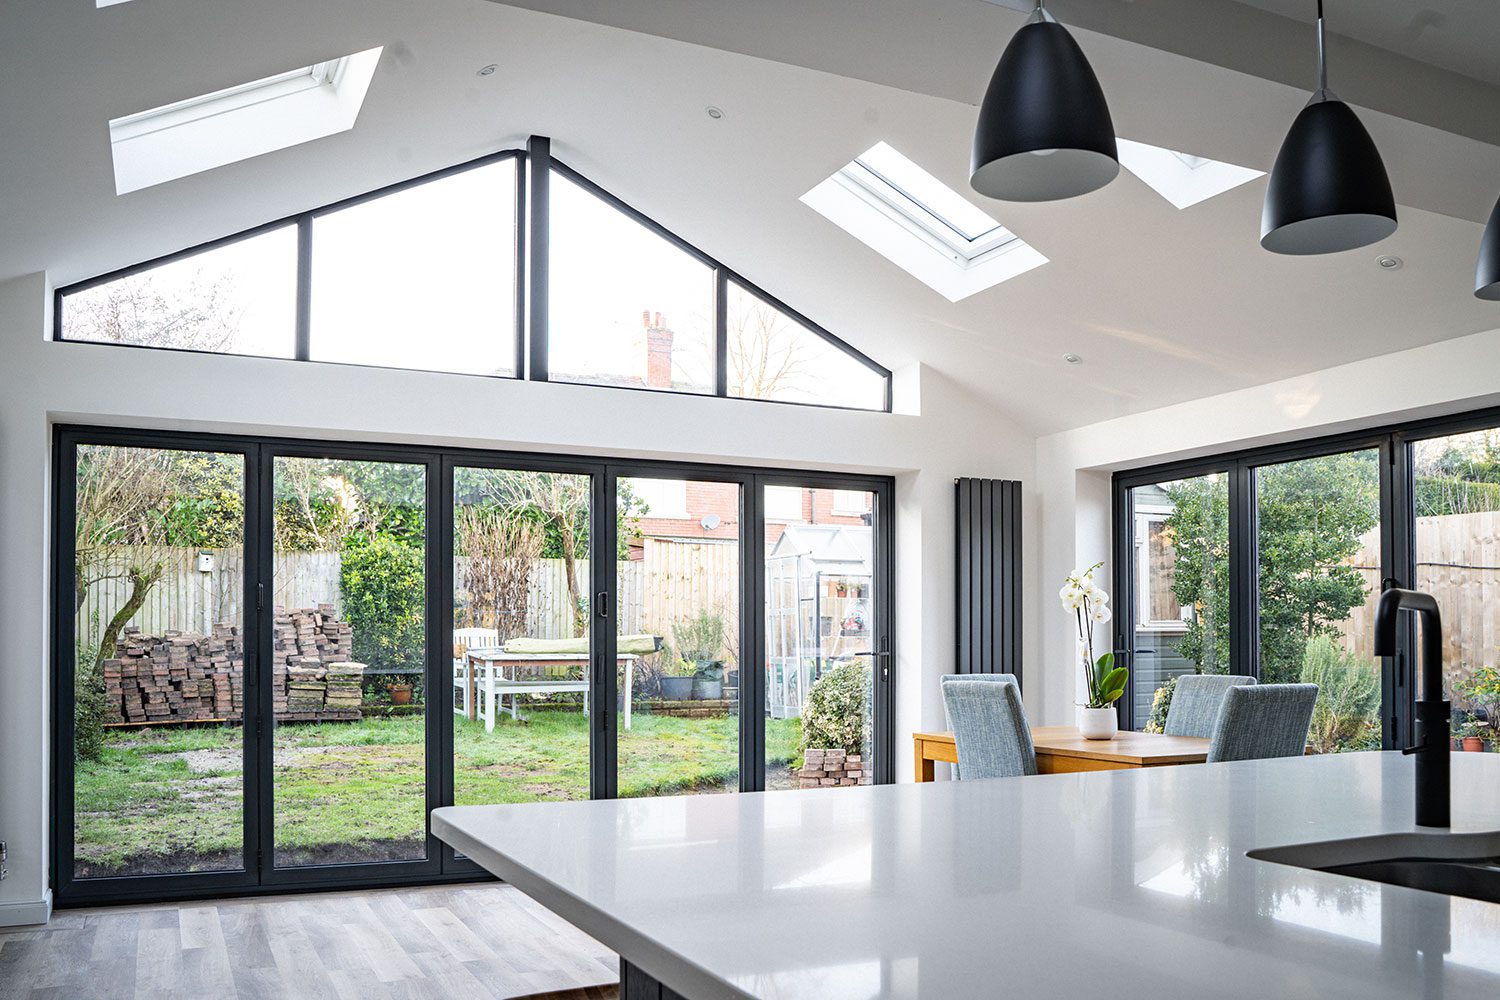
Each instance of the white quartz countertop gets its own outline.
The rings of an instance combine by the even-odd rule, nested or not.
[[[1412,760],[1393,753],[1361,754],[981,781],[655,799],[442,808],[433,813],[433,832],[691,1000],[731,997],[824,1000],[889,997],[1155,1000],[1227,998],[1500,998],[1500,905],[1442,896],[1249,859],[1250,849],[1413,830]],[[1500,831],[1500,754],[1454,753],[1454,832]]]

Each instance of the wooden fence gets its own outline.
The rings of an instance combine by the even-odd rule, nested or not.
[[[1500,663],[1500,511],[1417,518],[1415,535],[1417,560],[1415,588],[1433,594],[1442,610],[1444,631],[1444,662],[1449,679],[1465,682],[1476,667]],[[1363,536],[1361,550],[1352,560],[1366,579],[1367,599],[1363,606],[1356,608],[1342,628],[1344,647],[1359,656],[1373,658],[1373,634],[1374,612],[1380,589],[1380,541],[1378,528]]]
[[[622,634],[653,633],[671,639],[674,624],[704,608],[724,615],[729,635],[738,636],[738,545],[731,542],[646,539],[643,560],[620,562],[617,618]],[[131,624],[157,636],[167,630],[207,634],[214,623],[242,623],[244,557],[239,549],[210,551],[208,569],[200,570],[199,549],[153,550],[152,558],[165,558],[166,569]],[[341,611],[340,558],[337,552],[285,552],[275,555],[272,602],[283,607],[311,607],[329,603]],[[537,638],[563,638],[575,636],[576,613],[570,605],[564,562],[560,559],[540,559],[530,573],[527,606],[528,633]],[[90,571],[100,579],[89,588],[78,617],[87,634],[96,615],[101,626],[127,602],[131,587],[124,570],[141,555],[138,550],[120,549]],[[587,559],[575,565],[579,592],[586,600],[593,594]],[[455,559],[455,580],[463,580],[464,558]]]

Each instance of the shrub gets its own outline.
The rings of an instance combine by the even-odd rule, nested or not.
[[[101,758],[105,742],[105,724],[108,713],[108,703],[99,662],[97,643],[80,635],[75,655],[74,711],[75,715],[74,748],[76,760],[95,762]],[[90,636],[98,633],[99,617],[96,613],[91,616],[91,626],[86,632]]]
[[[872,675],[869,666],[860,659],[840,664],[827,671],[813,684],[802,714],[802,748],[843,749],[852,754],[862,754],[867,746],[872,746],[872,720],[869,708],[872,689]]]
[[[1309,732],[1309,743],[1320,753],[1344,752],[1368,745],[1368,729],[1376,719],[1381,697],[1380,676],[1374,661],[1361,660],[1345,652],[1331,636],[1317,635],[1309,640],[1304,655],[1300,678],[1302,682],[1318,684],[1319,692]]]
[[[700,609],[694,615],[684,618],[673,627],[673,636],[678,657],[699,669],[721,659],[727,636],[727,627],[723,616],[709,609]]]
[[[422,549],[388,537],[378,535],[346,546],[342,556],[340,581],[345,618],[353,629],[353,659],[368,665],[373,672],[419,674],[425,671],[425,575]]]
[[[1149,718],[1143,730],[1149,733],[1163,733],[1166,720],[1178,678],[1174,676],[1154,693]]]

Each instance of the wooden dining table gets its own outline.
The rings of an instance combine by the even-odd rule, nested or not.
[[[1108,740],[1085,739],[1076,727],[1036,727],[1032,732],[1039,774],[1114,770],[1202,763],[1207,759],[1209,739],[1125,731]],[[918,732],[913,734],[915,758],[915,781],[933,782],[936,762],[958,763],[956,747],[952,732]]]

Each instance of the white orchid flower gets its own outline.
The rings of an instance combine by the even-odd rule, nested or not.
[[[1112,612],[1107,605],[1097,605],[1092,614],[1093,621],[1103,624],[1109,622],[1112,618]]]

